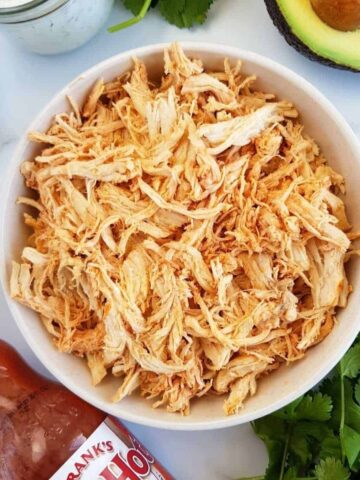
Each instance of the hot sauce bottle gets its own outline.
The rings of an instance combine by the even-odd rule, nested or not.
[[[62,386],[39,375],[27,365],[10,345],[0,339],[0,480],[169,480],[175,480],[171,476],[118,420],[112,417],[107,417],[105,413],[88,404]]]

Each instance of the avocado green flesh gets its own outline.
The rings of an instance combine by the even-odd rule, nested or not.
[[[310,0],[276,0],[279,8],[293,34],[306,45],[317,55],[330,60],[338,64],[345,65],[360,71],[360,29],[349,32],[338,31],[325,24],[316,14],[312,8]]]

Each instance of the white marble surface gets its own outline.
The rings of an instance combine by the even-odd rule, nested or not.
[[[119,52],[151,43],[179,40],[194,40],[226,43],[263,54],[291,68],[318,87],[339,109],[360,138],[360,75],[331,69],[309,61],[288,46],[271,23],[262,0],[216,0],[207,23],[202,27],[189,31],[177,29],[165,23],[156,12],[151,12],[142,23],[128,30],[111,35],[104,30],[85,46],[71,53],[50,57],[42,57],[20,50],[4,36],[0,27],[0,181],[6,181],[5,171],[17,140],[33,117],[59,89],[75,76],[92,65]],[[172,473],[179,480],[223,480],[262,473],[266,463],[266,455],[262,444],[253,436],[249,425],[210,432],[179,432],[163,431],[129,424],[131,429]],[[13,344],[34,367],[46,374],[44,367],[40,365],[21,336],[11,317],[1,291],[0,296],[0,336]],[[110,25],[128,16],[118,0],[108,24]]]

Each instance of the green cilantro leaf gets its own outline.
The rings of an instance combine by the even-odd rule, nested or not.
[[[289,447],[290,453],[294,453],[301,461],[301,465],[299,465],[299,461],[295,462],[300,468],[301,470],[312,462],[316,463],[318,459],[324,459],[330,456],[341,459],[341,446],[339,437],[335,435],[332,429],[325,422],[305,421],[298,421],[293,425],[291,438]],[[295,441],[294,443],[293,437],[295,437]]]
[[[332,417],[330,423],[340,434],[340,440],[343,452],[347,459],[350,467],[357,470],[360,465],[360,406],[354,401],[354,389],[351,380],[336,374],[331,380],[327,380],[322,384],[321,389],[331,396],[334,404],[333,408]],[[354,352],[347,359],[343,366],[342,364],[339,372],[354,372],[356,368],[351,364],[354,358]]]
[[[349,350],[345,355],[341,361],[341,371],[343,376],[350,378],[356,378],[360,373],[360,343],[358,343]]]
[[[289,449],[290,454],[295,456],[294,462],[295,464],[304,465],[311,459],[310,444],[305,433],[301,435],[295,428],[290,437],[288,449]]]
[[[269,462],[265,477],[257,477],[263,480],[351,480],[358,479],[360,470],[360,334],[358,339],[327,379],[322,382],[315,391],[309,393],[293,402],[277,412],[253,423],[254,430],[265,443],[269,454]]]
[[[148,11],[150,7],[156,5],[157,0],[123,0],[125,5],[135,16],[125,21],[118,24],[112,26],[108,28],[108,32],[113,33],[122,30],[139,22],[144,18]]]
[[[286,471],[286,472],[283,478],[283,480],[297,480],[297,475],[296,470],[293,466]]]
[[[347,401],[346,405],[345,406],[345,423],[347,424],[356,430],[360,432],[360,408],[355,402],[351,396],[351,399]]]
[[[294,427],[294,431],[295,431],[300,435],[305,435],[309,438],[322,442],[333,433],[332,429],[325,422],[307,421],[298,421]]]
[[[279,419],[272,415],[261,418],[252,423],[253,428],[255,432],[259,437],[265,441],[267,438],[271,438],[273,440],[279,440],[283,441],[285,437],[286,433],[286,426],[285,422]]]
[[[331,414],[331,418],[329,422],[331,426],[335,429],[339,429],[342,413],[342,392],[343,380],[339,373],[337,369],[336,369],[335,373],[329,378],[323,381],[320,388],[321,392],[331,397],[332,398],[333,406]]]
[[[299,405],[297,409],[297,418],[299,419],[319,421],[325,421],[330,419],[332,408],[332,399],[327,395],[318,392],[312,396],[307,394]]]
[[[156,7],[158,4],[162,15],[168,22],[182,28],[189,28],[197,24],[202,24],[206,20],[207,14],[214,0],[123,0],[124,6],[133,13],[134,17],[108,28],[108,32],[115,32],[124,29],[141,21],[147,13],[150,7]]]
[[[321,445],[319,455],[319,459],[325,459],[328,457],[333,457],[341,461],[342,454],[341,449],[341,444],[339,436],[334,434],[334,432],[330,432],[321,442]]]
[[[347,425],[344,425],[341,431],[341,440],[343,445],[344,451],[349,463],[350,468],[353,468],[360,456],[360,433],[356,431]]]
[[[160,11],[164,18],[170,23],[182,28],[185,26],[182,17],[182,13],[185,9],[186,5],[186,0],[160,0]]]
[[[180,28],[189,28],[196,24],[202,24],[206,19],[207,13],[214,0],[160,0],[159,3],[161,13],[168,22],[175,25]]]
[[[344,381],[344,407],[343,405],[344,413],[344,423],[350,426],[354,429],[360,432],[360,408],[354,400],[353,392],[353,388],[352,384],[350,380],[346,378]]]
[[[123,2],[126,8],[130,10],[135,16],[139,14],[145,2],[145,0],[123,0]],[[150,6],[153,8],[157,5],[159,0],[151,0],[151,2]]]
[[[286,435],[287,435],[285,423],[284,421],[273,416],[269,416],[260,419],[252,423],[253,429],[258,436],[264,443],[267,449],[269,460],[268,466],[265,475],[264,480],[278,480],[281,468],[286,441]]]
[[[315,469],[316,478],[319,480],[347,480],[350,478],[350,474],[347,468],[342,465],[341,461],[330,457],[324,460],[321,460]]]
[[[304,420],[325,421],[330,419],[332,407],[332,401],[330,396],[318,392],[313,395],[308,394],[275,413],[276,417],[291,421],[299,420]]]
[[[360,378],[355,386],[354,393],[356,402],[360,405]]]
[[[144,0],[123,0],[123,2],[126,8],[130,10],[133,14],[134,15],[138,15],[144,3]]]
[[[284,407],[273,414],[277,417],[286,420],[296,420],[297,416],[296,412],[297,408],[302,401],[304,397],[302,396]]]
[[[278,480],[279,476],[279,473],[281,470],[284,450],[285,444],[278,440],[272,440],[268,437],[267,441],[264,440],[267,449],[269,460],[267,468],[265,473],[264,480]]]

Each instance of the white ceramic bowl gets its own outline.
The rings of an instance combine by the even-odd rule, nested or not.
[[[18,259],[28,234],[22,221],[22,208],[15,204],[16,198],[26,192],[19,168],[21,162],[32,157],[40,147],[29,142],[25,131],[11,163],[5,190],[2,194],[0,253],[2,281],[10,309],[18,326],[31,348],[52,374],[77,395],[103,410],[127,420],[146,425],[170,429],[194,430],[199,429],[214,429],[242,423],[264,416],[283,406],[308,390],[323,378],[336,364],[351,344],[360,329],[360,271],[355,259],[351,261],[348,271],[354,290],[349,299],[348,306],[338,314],[338,323],[330,335],[320,344],[308,352],[305,358],[289,367],[283,367],[259,382],[258,393],[246,402],[245,406],[237,415],[226,417],[222,411],[223,397],[204,397],[193,402],[190,415],[186,417],[168,413],[163,409],[152,410],[151,403],[135,395],[115,405],[109,401],[118,380],[108,379],[95,389],[91,384],[90,374],[84,362],[70,355],[59,353],[53,346],[47,333],[35,313],[10,299],[8,293],[11,259]],[[359,218],[356,214],[360,204],[360,149],[353,132],[339,113],[320,92],[299,76],[287,69],[259,55],[223,45],[184,43],[183,48],[190,54],[202,59],[206,67],[221,67],[224,57],[234,60],[242,59],[244,72],[258,75],[258,88],[277,94],[280,98],[292,100],[298,108],[307,131],[317,140],[331,165],[346,177],[348,213],[355,227],[360,228]],[[80,103],[96,80],[101,76],[107,81],[132,67],[133,55],[145,61],[152,75],[156,75],[163,66],[162,57],[164,45],[152,45],[117,55],[95,66],[79,76],[58,93],[36,118],[29,129],[43,131],[48,128],[54,115],[69,108],[65,95],[70,95]]]

